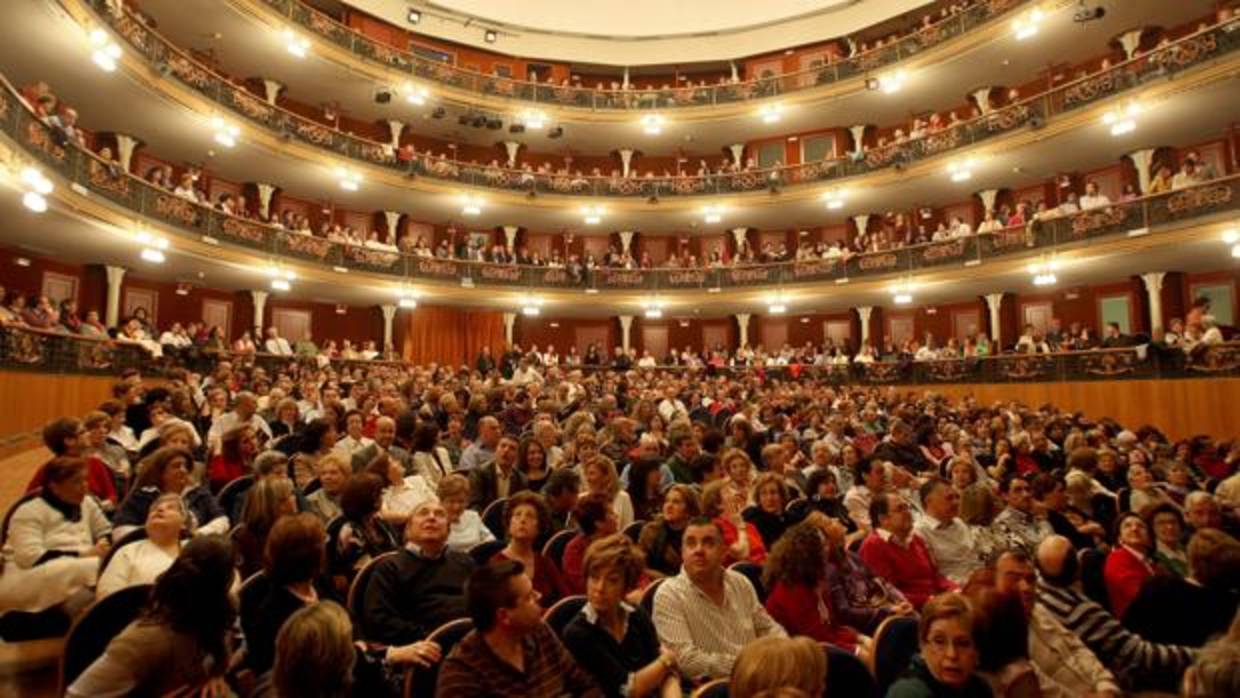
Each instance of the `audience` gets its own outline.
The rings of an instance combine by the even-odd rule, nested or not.
[[[785,695],[779,691],[795,690],[807,697],[823,696],[828,685],[827,660],[823,649],[809,638],[803,637],[788,638],[767,636],[755,640],[744,647],[735,661],[728,686],[728,698],[772,698]]]
[[[557,564],[535,549],[535,544],[549,527],[549,515],[546,505],[540,496],[527,491],[517,493],[508,499],[504,507],[504,520],[508,544],[494,556],[493,561],[509,560],[520,562],[523,570],[530,578],[534,588],[545,607],[549,607],[561,598],[572,593]]]
[[[953,593],[938,596],[932,599],[922,608],[919,623],[919,641],[920,653],[913,659],[908,675],[895,682],[887,692],[887,698],[990,698],[993,694],[985,680],[977,674],[979,656],[973,635],[974,613],[968,600],[962,595]]]
[[[152,583],[175,561],[182,547],[182,537],[190,534],[190,515],[180,497],[172,493],[159,496],[149,508],[141,539],[119,546],[101,568],[96,593],[100,598],[125,587]]]
[[[763,576],[763,584],[767,590],[765,607],[775,621],[791,634],[807,636],[817,641],[829,643],[860,654],[868,650],[856,630],[840,622],[835,616],[826,582],[826,550],[820,530],[813,523],[801,523],[788,530],[776,544],[767,561]]]
[[[878,575],[892,583],[914,607],[920,609],[931,597],[942,592],[954,590],[958,587],[940,572],[926,544],[913,530],[913,520],[910,504],[897,494],[886,493],[876,496],[871,503],[870,519],[872,528],[862,543],[859,552],[860,558]]]

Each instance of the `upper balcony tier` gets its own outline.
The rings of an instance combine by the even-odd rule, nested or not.
[[[636,177],[548,174],[431,156],[341,131],[269,103],[207,68],[128,15],[107,15],[113,27],[162,74],[170,74],[202,96],[285,139],[298,141],[336,157],[343,156],[398,174],[418,189],[423,179],[432,191],[465,186],[535,195],[624,198],[650,201],[791,189],[813,196],[813,188],[884,170],[896,170],[953,153],[1030,127],[1057,126],[1064,116],[1080,113],[1104,100],[1121,95],[1134,95],[1183,71],[1227,57],[1240,43],[1240,18],[1203,29],[1164,46],[1084,78],[1078,79],[918,138],[804,164],[707,176]]]

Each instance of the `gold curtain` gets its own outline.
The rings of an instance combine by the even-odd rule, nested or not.
[[[472,311],[446,307],[431,307],[421,306],[406,315],[408,319],[405,329],[402,350],[404,359],[413,363],[423,365],[433,362],[455,366],[463,364],[472,366],[477,355],[484,346],[490,346],[494,356],[498,356],[505,345],[505,337],[502,313],[494,311]]]

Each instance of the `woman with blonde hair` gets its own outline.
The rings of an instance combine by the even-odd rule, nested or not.
[[[602,494],[610,501],[617,518],[619,529],[622,530],[634,521],[634,511],[630,495],[621,488],[617,471],[611,459],[601,455],[597,455],[582,464],[583,481],[585,486],[583,494]]]
[[[746,452],[738,448],[731,448],[724,451],[721,457],[721,462],[729,487],[742,497],[743,506],[752,502],[754,497],[756,481],[753,475],[754,468],[753,463]]]
[[[285,478],[271,478],[258,481],[247,493],[242,512],[242,521],[232,537],[237,549],[238,567],[243,577],[247,578],[263,567],[267,535],[281,517],[296,513],[297,505],[293,483]]]
[[[779,689],[794,688],[809,696],[823,696],[827,679],[826,651],[811,638],[802,636],[793,638],[766,636],[752,641],[741,650],[734,664],[728,687],[729,698],[753,698]]]
[[[345,484],[352,474],[352,468],[345,454],[335,451],[323,457],[318,464],[319,488],[305,497],[305,510],[316,515],[325,523],[341,514],[340,497]]]
[[[349,616],[342,607],[333,602],[327,601],[307,606],[293,613],[281,628],[276,639],[273,681],[278,698],[345,698],[353,694],[353,673],[356,657],[352,639],[352,626]]]

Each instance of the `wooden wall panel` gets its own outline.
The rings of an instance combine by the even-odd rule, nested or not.
[[[13,399],[21,395],[20,410],[12,403],[5,409],[0,409],[0,449],[10,442],[41,430],[48,421],[61,416],[80,416],[95,408],[111,396],[111,388],[118,379],[110,377],[88,376],[61,376],[22,372],[0,371],[0,394]]]

